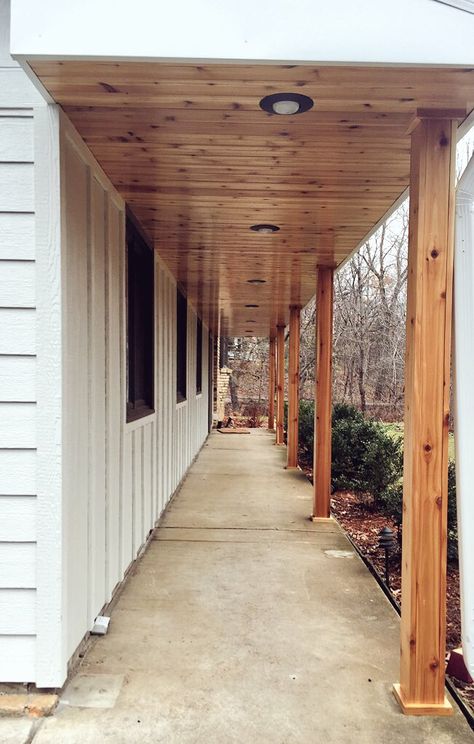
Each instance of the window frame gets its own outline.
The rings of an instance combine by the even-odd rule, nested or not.
[[[132,217],[127,213],[126,220],[126,388],[126,423],[130,423],[155,413],[155,310],[154,251],[141,233]],[[136,323],[137,313],[140,320]]]
[[[201,395],[202,393],[203,365],[203,329],[202,320],[196,315],[196,381],[195,379],[196,387],[196,396]]]
[[[177,286],[176,299],[176,400],[177,404],[184,403],[187,399],[188,388],[187,371],[187,315],[188,305],[186,296]]]

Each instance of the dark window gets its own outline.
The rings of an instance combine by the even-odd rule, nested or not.
[[[177,289],[177,402],[181,402],[187,399],[187,298]]]
[[[131,220],[127,219],[126,237],[127,245],[127,408],[127,421],[132,421],[153,412],[154,408],[154,260],[153,251],[143,239]]]
[[[196,334],[196,393],[198,394],[202,392],[202,324],[201,320],[197,317]]]

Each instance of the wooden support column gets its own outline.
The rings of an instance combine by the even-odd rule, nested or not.
[[[275,349],[275,337],[270,337],[269,342],[269,390],[268,399],[268,430],[274,430],[275,424],[275,364],[276,360]]]
[[[453,114],[437,111],[421,113],[412,132],[411,150],[410,203],[406,359],[405,376],[404,475],[402,569],[401,656],[400,683],[394,686],[395,695],[405,713],[416,715],[446,715],[452,712],[445,694],[446,577],[448,432],[449,416],[454,214],[456,135],[456,125]]]
[[[276,383],[276,398],[277,402],[276,421],[276,445],[284,445],[284,392],[285,370],[285,325],[277,325],[276,352],[276,374],[277,378]]]
[[[333,325],[333,267],[318,267],[317,276],[316,309],[316,375],[315,398],[314,443],[314,472],[313,476],[314,492],[313,520],[330,519],[331,465],[331,439],[332,435],[331,426],[332,402],[332,347]]]
[[[290,306],[290,312],[289,335],[289,358],[288,381],[288,414],[287,437],[287,469],[297,468],[298,462],[298,431],[299,409],[299,373],[300,341],[300,306]]]

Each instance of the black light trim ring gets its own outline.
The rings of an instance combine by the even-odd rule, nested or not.
[[[315,102],[308,96],[297,93],[277,93],[266,96],[262,98],[259,104],[262,109],[266,112],[275,115],[298,115],[311,109]],[[299,104],[299,107],[297,111],[291,114],[281,114],[274,110],[274,104],[283,101],[291,101]]]
[[[273,233],[279,231],[280,229],[278,226],[270,224],[255,224],[250,227],[250,230],[263,234],[268,233]]]

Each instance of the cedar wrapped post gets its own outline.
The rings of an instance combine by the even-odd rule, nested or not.
[[[276,426],[276,445],[284,445],[284,391],[285,369],[285,325],[277,325],[277,332],[276,346],[277,356],[277,378],[276,395],[277,403]]]
[[[315,400],[314,443],[314,466],[313,471],[314,492],[313,521],[330,519],[331,461],[331,449],[332,375],[333,300],[333,276],[334,272],[332,267],[318,267],[317,276],[316,309],[316,377]]]
[[[268,430],[274,430],[275,424],[275,342],[275,337],[270,337],[269,342],[269,384],[268,417]]]
[[[415,715],[448,715],[453,711],[445,695],[446,579],[448,441],[453,267],[453,242],[455,207],[456,112],[420,111],[411,132],[410,210],[405,395],[404,478],[402,566],[401,660],[400,683],[394,686],[394,693],[404,713]]]
[[[287,438],[287,469],[297,468],[298,462],[298,430],[299,408],[299,367],[300,345],[300,306],[290,306],[290,312],[289,335],[289,359],[288,382],[288,415]]]

